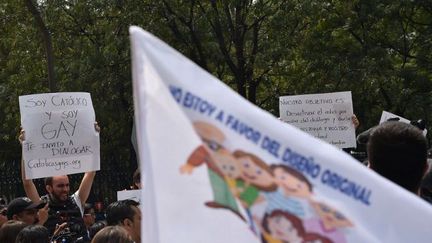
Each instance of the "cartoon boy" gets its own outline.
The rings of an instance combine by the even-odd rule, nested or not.
[[[213,193],[214,201],[206,202],[206,206],[214,208],[225,208],[230,210],[243,219],[238,209],[237,203],[224,179],[225,175],[222,172],[219,167],[223,167],[222,165],[218,166],[218,164],[230,163],[235,164],[235,162],[231,162],[231,160],[235,160],[231,153],[221,145],[225,141],[225,136],[221,130],[211,124],[202,121],[198,121],[193,124],[196,131],[201,138],[204,144],[196,149],[189,158],[186,164],[182,165],[179,171],[183,174],[185,173],[189,174],[197,167],[205,163],[207,164],[209,177]]]
[[[241,202],[246,211],[248,218],[252,231],[256,233],[254,222],[252,218],[251,207],[255,204],[265,200],[263,196],[262,196],[260,192],[265,191],[274,191],[277,187],[275,183],[272,175],[270,169],[266,163],[256,156],[250,153],[239,150],[233,153],[237,160],[240,165],[241,171],[240,176],[240,180],[236,180],[236,187],[235,196],[240,199]]]
[[[271,170],[273,174],[275,182],[278,186],[278,190],[276,191],[265,194],[267,205],[266,212],[270,212],[277,209],[281,209],[289,212],[303,219],[312,217],[314,211],[311,207],[312,193],[312,186],[311,184],[304,175],[288,166],[279,164],[277,165],[271,165]]]
[[[247,208],[251,207],[255,202],[265,199],[260,197],[260,191],[273,191],[277,188],[270,170],[267,164],[258,157],[250,153],[245,152],[240,150],[236,150],[233,154],[236,159],[240,165],[241,171],[240,178],[237,182],[237,195],[242,202],[243,206]]]

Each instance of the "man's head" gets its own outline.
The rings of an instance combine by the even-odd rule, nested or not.
[[[3,204],[0,204],[0,229],[2,225],[8,220],[7,217],[7,205]]]
[[[29,225],[22,229],[17,236],[15,243],[26,243],[30,242],[35,243],[45,243],[50,241],[48,229],[43,226],[39,225]]]
[[[45,187],[51,198],[60,202],[63,202],[67,200],[69,195],[70,190],[69,183],[69,179],[67,175],[61,175],[63,176],[59,176],[49,177],[45,178]]]
[[[140,229],[141,221],[141,212],[139,208],[139,204],[135,201],[131,200],[123,200],[112,203],[107,207],[106,212],[106,218],[107,224],[112,226],[115,225],[119,225],[125,228],[126,230],[135,242],[141,242],[141,233]]]
[[[0,229],[0,242],[15,242],[17,237],[17,236],[21,230],[27,226],[27,224],[21,221],[14,220],[10,220],[3,224],[3,225]]]
[[[418,193],[420,183],[427,168],[427,142],[420,129],[412,125],[400,122],[390,121],[381,124],[372,130],[368,142],[367,150],[370,168],[395,183],[414,193]]]
[[[7,216],[9,220],[16,220],[21,221],[29,225],[34,224],[38,222],[38,217],[37,213],[39,209],[43,207],[46,204],[42,202],[40,203],[33,203],[29,198],[25,197],[21,197],[13,200],[9,203],[7,211]]]
[[[87,203],[85,203],[84,206],[84,211],[83,220],[85,225],[88,230],[92,224],[93,225],[95,222],[95,212],[91,204]]]

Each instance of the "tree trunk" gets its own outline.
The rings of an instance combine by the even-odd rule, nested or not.
[[[35,3],[31,0],[25,0],[25,3],[28,9],[31,13],[35,19],[37,25],[41,32],[44,45],[45,45],[46,56],[47,60],[48,78],[48,85],[50,92],[55,92],[57,91],[55,78],[54,75],[54,63],[53,65],[54,59],[53,50],[52,46],[51,35],[42,18],[40,13],[36,7]]]

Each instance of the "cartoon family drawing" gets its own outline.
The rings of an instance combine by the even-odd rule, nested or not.
[[[203,141],[203,145],[197,148],[191,155],[188,160],[180,169],[181,174],[191,174],[195,167],[206,164],[213,193],[213,200],[205,203],[208,207],[228,209],[247,222],[254,233],[261,236],[262,242],[271,243],[346,243],[346,235],[354,227],[351,221],[340,212],[328,204],[314,199],[313,186],[303,174],[288,166],[281,164],[275,164],[270,166],[254,154],[242,150],[230,151],[224,147],[225,135],[218,127],[206,122],[198,121],[193,124],[196,131]],[[242,215],[239,206],[243,208],[247,215]]]

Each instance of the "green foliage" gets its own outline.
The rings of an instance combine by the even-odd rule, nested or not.
[[[247,99],[278,116],[278,97],[282,95],[341,91],[352,90],[354,109],[361,122],[361,129],[365,129],[377,123],[383,109],[411,119],[425,118],[430,124],[431,118],[432,40],[432,9],[429,1],[385,0],[325,1],[237,0],[121,1],[96,0],[92,1],[34,1],[51,36],[53,45],[55,80],[59,91],[86,91],[92,94],[98,121],[102,129],[101,137],[103,158],[112,158],[130,167],[133,159],[130,143],[131,127],[133,116],[130,57],[128,31],[129,25],[138,25],[155,34],[235,89]],[[19,130],[19,119],[18,96],[26,94],[49,92],[46,54],[42,36],[33,16],[21,1],[4,0],[0,5],[0,99],[0,156],[5,159],[16,159],[20,157],[20,149],[16,138]],[[115,168],[120,165],[112,163],[104,166]]]

